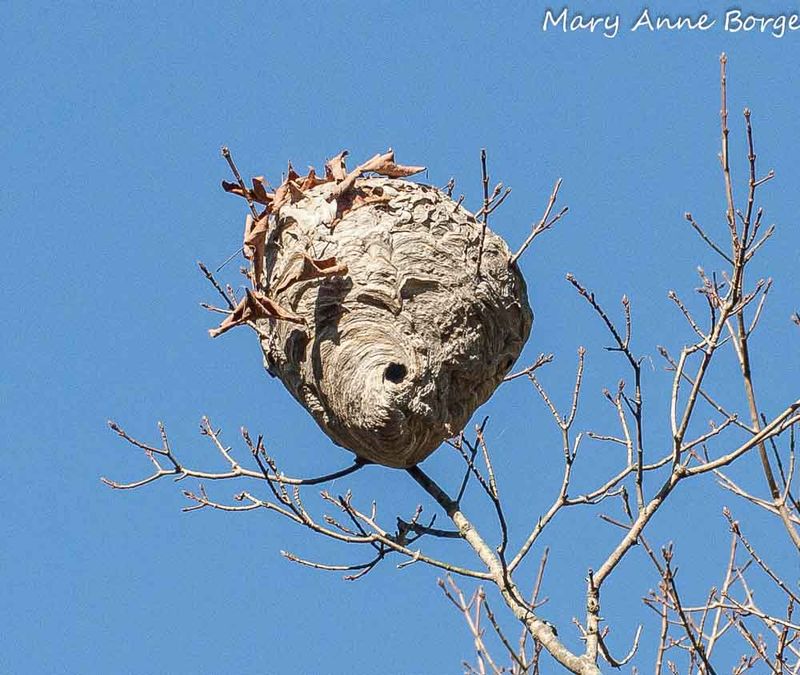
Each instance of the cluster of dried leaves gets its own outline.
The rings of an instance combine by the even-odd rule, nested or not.
[[[371,193],[368,189],[356,190],[356,181],[365,174],[372,173],[392,178],[403,178],[422,172],[426,167],[400,165],[395,162],[393,149],[374,156],[348,173],[345,161],[349,151],[344,150],[326,162],[324,177],[318,176],[312,166],[305,176],[300,176],[289,162],[287,172],[281,184],[273,191],[263,175],[251,179],[252,188],[246,186],[230,157],[230,153],[224,147],[223,154],[231,165],[238,182],[222,181],[224,191],[246,198],[251,211],[246,220],[242,250],[251,267],[248,275],[253,289],[247,291],[244,298],[232,307],[225,320],[216,328],[208,331],[213,338],[238,325],[249,324],[264,318],[304,323],[304,319],[278,304],[274,297],[269,297],[264,271],[264,257],[267,241],[272,229],[278,226],[278,214],[284,206],[296,203],[306,198],[308,191],[325,184],[332,184],[332,188],[325,197],[328,212],[323,219],[331,231],[347,212],[359,207],[387,201],[387,197]],[[272,293],[276,296],[297,282],[347,273],[347,266],[334,258],[314,259],[304,254],[288,262]],[[264,207],[259,214],[254,204],[259,204]]]

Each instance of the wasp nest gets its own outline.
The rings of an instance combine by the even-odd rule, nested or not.
[[[396,165],[391,150],[347,173],[344,163],[345,151],[327,163],[325,177],[298,175],[291,167],[282,185],[272,193],[262,178],[253,179],[253,188],[224,182],[225,189],[267,207],[246,223],[244,251],[250,261],[252,289],[212,335],[244,322],[257,331],[268,372],[278,377],[333,441],[369,461],[392,467],[410,467],[422,461],[446,439],[458,433],[479,405],[487,400],[515,362],[529,334],[532,321],[525,284],[504,241],[477,221],[476,217],[437,188],[401,179],[425,169]]]

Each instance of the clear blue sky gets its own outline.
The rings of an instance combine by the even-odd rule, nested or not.
[[[654,358],[646,376],[654,413],[651,439],[666,439],[666,385],[655,345],[677,349],[690,337],[665,296],[672,287],[691,297],[695,266],[716,264],[681,218],[686,209],[721,234],[724,204],[718,168],[718,54],[728,51],[734,172],[744,178],[742,107],[752,106],[759,158],[778,175],[764,191],[767,219],[780,227],[757,273],[776,277],[756,363],[764,409],[775,413],[798,393],[797,329],[787,319],[800,305],[797,215],[800,209],[799,31],[782,37],[724,32],[602,35],[541,32],[544,3],[287,2],[43,3],[11,1],[0,6],[3,303],[1,399],[0,673],[457,673],[472,644],[463,623],[435,586],[436,572],[419,565],[398,572],[391,561],[357,584],[291,564],[279,556],[280,549],[327,561],[354,560],[354,552],[324,543],[267,514],[180,513],[182,488],[166,481],[127,495],[102,486],[100,474],[123,480],[144,476],[149,465],[105,428],[110,416],[134,434],[156,442],[156,420],[163,419],[186,463],[213,467],[217,459],[195,430],[206,413],[234,444],[241,424],[264,434],[286,472],[306,474],[342,467],[350,457],[330,443],[278,383],[263,374],[256,339],[241,329],[212,342],[205,332],[215,321],[197,305],[214,294],[194,266],[198,258],[216,266],[240,244],[244,205],[218,188],[228,174],[218,148],[228,143],[243,173],[278,178],[288,159],[303,168],[348,147],[356,160],[393,146],[402,163],[427,165],[430,183],[444,185],[452,175],[472,208],[479,204],[479,150],[487,147],[492,176],[515,189],[492,226],[515,247],[523,240],[559,175],[571,214],[522,261],[537,319],[521,363],[553,350],[558,360],[542,377],[560,402],[567,401],[577,346],[589,348],[584,428],[614,424],[599,395],[623,374],[597,322],[562,278],[571,270],[613,307],[624,291],[633,299],[637,350]],[[508,497],[516,542],[552,498],[561,459],[550,417],[527,382],[507,384],[485,408],[502,490]],[[728,549],[722,503],[744,516],[752,512],[722,494],[710,479],[679,492],[650,531],[655,545],[675,539],[686,592],[699,601]],[[546,587],[551,603],[544,612],[575,646],[570,617],[582,614],[583,577],[606,554],[612,532],[591,514],[561,520]],[[604,615],[613,625],[612,645],[622,650],[645,611],[638,598],[657,580],[636,551],[604,594]],[[412,512],[423,495],[403,472],[371,468],[332,489],[352,488],[361,505],[378,498],[386,523]],[[448,487],[454,484],[457,463],[444,449],[424,465]],[[585,479],[608,464],[610,449],[587,450]],[[602,2],[629,24],[644,5]],[[648,5],[655,12],[696,11],[694,2],[661,2]],[[774,530],[760,524],[764,554],[773,552]],[[209,485],[220,499],[235,493],[236,485]],[[488,521],[487,506],[469,502],[478,522]],[[790,10],[792,3],[767,2],[764,11]],[[704,8],[719,17],[728,6],[708,2]],[[796,563],[774,561],[796,579]],[[232,264],[226,280],[238,283]]]

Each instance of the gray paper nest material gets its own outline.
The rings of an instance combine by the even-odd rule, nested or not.
[[[345,193],[340,190],[342,181],[330,180],[311,187],[277,209],[263,249],[263,267],[254,291],[294,318],[277,318],[271,313],[253,314],[266,364],[334,442],[370,461],[392,467],[410,467],[422,461],[447,438],[458,434],[478,406],[487,400],[515,362],[529,334],[532,320],[525,284],[503,239],[487,229],[479,279],[476,274],[481,227],[474,216],[436,188],[397,179],[377,177],[353,180]]]
[[[305,199],[282,208],[278,214],[278,238],[268,241],[264,273],[276,302],[306,320],[305,326],[266,318],[258,321],[267,366],[316,420],[326,434],[338,444],[371,461],[394,467],[412,466],[425,458],[447,438],[458,433],[477,407],[489,398],[519,355],[532,325],[523,278],[509,263],[510,252],[501,238],[490,232],[486,233],[480,282],[476,282],[477,250],[481,227],[469,213],[435,188],[397,180],[375,178],[357,181],[354,191],[357,196],[382,199],[347,212],[331,231],[332,215],[325,197],[332,185],[320,186],[308,192]],[[346,275],[324,277],[286,286],[285,281],[305,258],[334,259],[347,268]]]

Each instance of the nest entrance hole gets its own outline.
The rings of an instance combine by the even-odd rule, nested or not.
[[[396,384],[402,383],[407,374],[407,369],[404,364],[391,362],[386,368],[384,372],[384,378]]]

